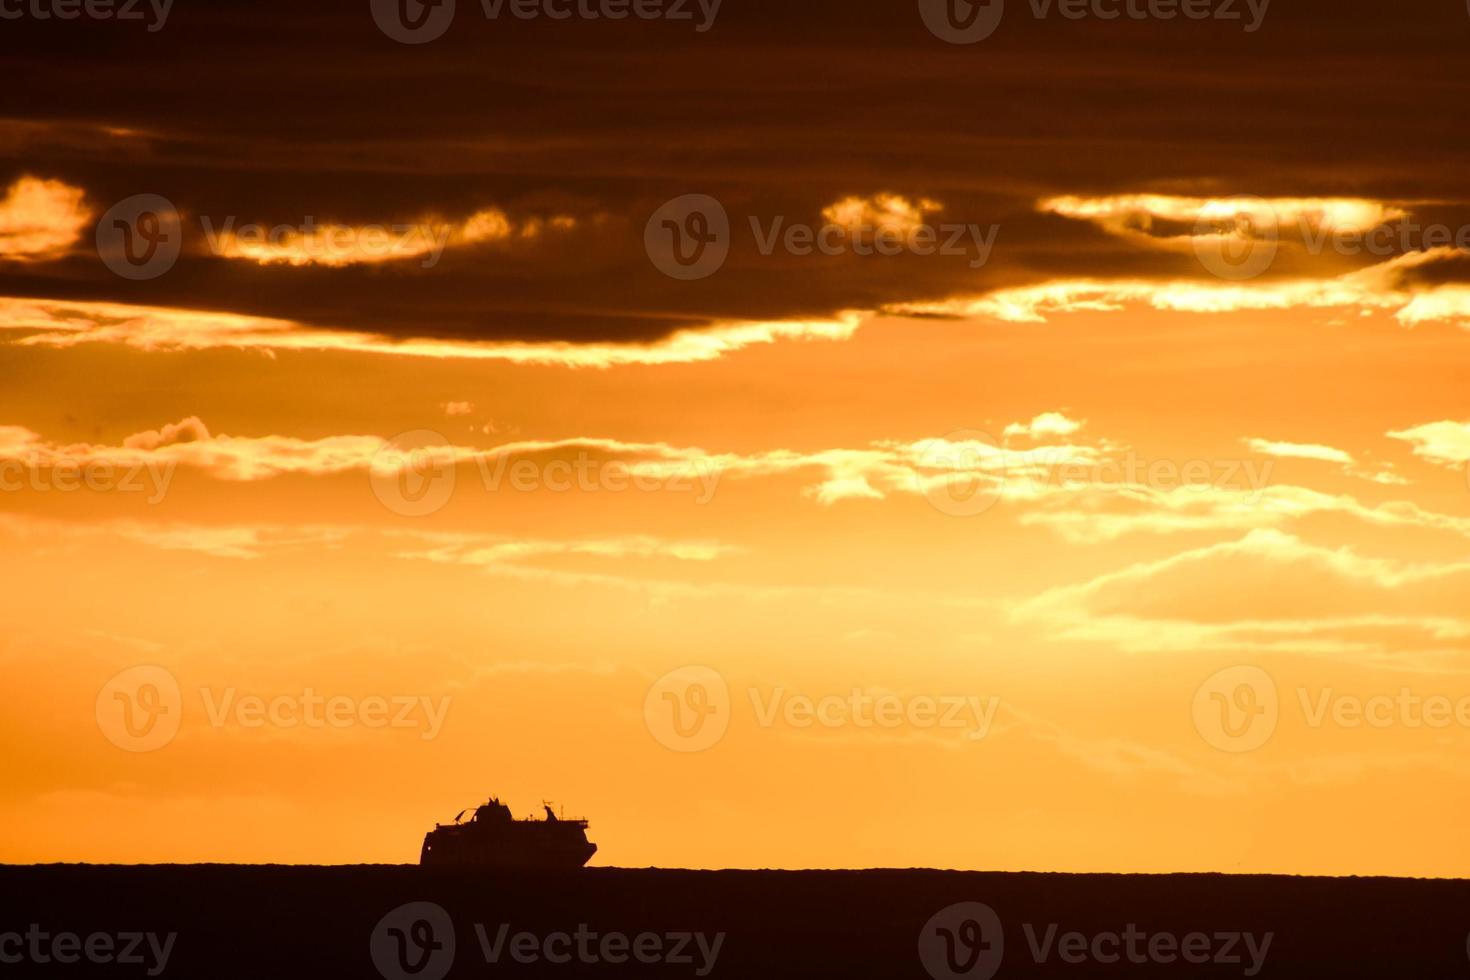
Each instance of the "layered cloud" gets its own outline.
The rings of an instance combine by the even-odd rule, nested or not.
[[[846,310],[821,319],[711,322],[677,329],[657,339],[625,343],[555,341],[528,342],[394,335],[306,324],[293,320],[212,311],[115,303],[0,297],[0,331],[11,332],[17,344],[61,348],[93,343],[120,344],[147,352],[230,348],[268,352],[304,350],[585,367],[699,362],[718,358],[748,347],[786,340],[847,340],[874,311]],[[1014,323],[1045,323],[1051,316],[1084,312],[1119,312],[1134,306],[1197,314],[1301,309],[1388,313],[1406,327],[1435,322],[1470,328],[1470,289],[1428,278],[1442,268],[1457,267],[1470,259],[1470,253],[1443,248],[1403,255],[1357,271],[1323,279],[1275,279],[1237,284],[1204,278],[1172,280],[1056,280],[941,300],[889,304],[880,311],[888,315],[994,319]]]
[[[65,44],[36,19],[11,23],[16,64],[48,98],[0,92],[0,153],[12,191],[3,249],[30,262],[0,262],[0,297],[246,316],[328,335],[382,338],[374,352],[421,353],[425,345],[500,343],[495,355],[545,363],[549,344],[594,348],[582,361],[653,363],[634,347],[670,347],[674,363],[736,350],[729,324],[831,323],[844,310],[912,309],[986,295],[1035,316],[1039,301],[1006,290],[1042,289],[1068,307],[1124,302],[1131,283],[1144,283],[1140,303],[1200,275],[1186,246],[1197,224],[1229,223],[1240,211],[1238,195],[1256,195],[1290,224],[1349,231],[1410,217],[1462,227],[1470,195],[1455,134],[1442,123],[1461,103],[1463,11],[1424,10],[1411,23],[1355,1],[1331,25],[1341,44],[1321,45],[1321,24],[1304,13],[1272,10],[1269,27],[1250,37],[1254,70],[1243,79],[1234,37],[1180,21],[1120,24],[1107,45],[1082,45],[1050,19],[1010,18],[1005,51],[978,60],[933,38],[911,4],[855,17],[837,2],[726,9],[697,45],[669,44],[657,23],[566,24],[556,43],[567,67],[551,86],[532,85],[546,58],[533,24],[513,24],[495,60],[481,58],[485,24],[460,24],[429,51],[389,42],[362,12],[317,10],[307,32],[271,32],[215,10],[169,25],[172,70],[149,78],[128,70],[112,46]],[[167,197],[184,215],[296,224],[262,241],[237,226],[222,237],[222,255],[190,248],[168,274],[141,284],[119,281],[90,252],[79,190],[98,211],[143,192]],[[749,221],[910,228],[936,219],[1001,229],[988,263],[976,270],[968,257],[761,254]],[[644,250],[645,222],[663,203],[694,192],[715,196],[730,216],[729,260],[704,281],[674,281],[654,267]],[[1457,322],[1466,307],[1462,275],[1391,306],[1405,323]],[[1256,302],[1190,288],[1183,307],[1252,308],[1312,302],[1265,283]],[[178,82],[244,61],[273,67],[233,93]],[[1301,165],[1302,119],[1338,135],[1331,158]],[[1332,255],[1281,268],[1283,278],[1330,277],[1354,263]],[[97,109],[95,80],[124,72],[134,100]],[[374,243],[368,229],[398,221],[426,224],[428,233]],[[1342,92],[1340,56],[1379,83],[1373,92]],[[1380,146],[1414,146],[1415,168],[1385,168]],[[1035,64],[1061,54],[1066,78],[1037,88]],[[366,99],[354,76],[366,53],[383,85]],[[840,77],[858,112],[832,112],[833,77]],[[846,74],[852,64],[903,65],[896,76]],[[44,178],[45,193],[14,192],[26,175]],[[319,242],[301,227],[307,215],[325,216]],[[1415,50],[1414,70],[1401,71],[1393,52]],[[266,8],[300,20],[295,6],[264,0]],[[1425,106],[1385,119],[1385,103]],[[983,128],[955,124],[984,108]],[[575,216],[577,228],[555,233],[558,216]],[[788,48],[752,43],[776,36],[794,39]],[[442,241],[442,262],[421,267]]]
[[[737,216],[725,279],[704,284],[714,310],[748,308],[750,296],[782,297],[777,309],[809,289],[813,296],[794,305],[812,314],[744,319],[688,309],[618,309],[636,280],[655,303],[688,301],[669,280],[642,278],[653,270],[633,233],[640,215],[599,211],[584,236],[544,244],[547,233],[578,230],[582,223],[569,213],[517,218],[498,206],[452,220],[433,217],[397,224],[305,220],[292,226],[206,222],[207,249],[187,251],[178,270],[141,288],[171,302],[144,304],[42,295],[0,297],[0,330],[25,331],[17,343],[64,347],[91,342],[121,343],[148,351],[218,347],[320,350],[589,366],[691,362],[782,339],[846,339],[863,318],[876,315],[971,317],[1037,323],[1060,313],[1121,310],[1133,305],[1190,313],[1332,308],[1390,313],[1406,326],[1437,322],[1470,325],[1470,287],[1456,280],[1470,267],[1470,252],[1449,246],[1412,250],[1351,271],[1325,275],[1284,275],[1237,282],[1215,278],[1180,255],[1190,275],[1041,276],[1003,256],[990,263],[990,243],[978,263],[940,261],[945,251],[909,254],[856,271],[863,250],[797,263],[798,252],[750,254]],[[1045,198],[993,228],[1034,248],[1037,217],[1052,215],[1098,228],[1143,255],[1197,249],[1201,241],[1235,237],[1249,243],[1259,225],[1274,226],[1295,224],[1306,238],[1372,229],[1408,217],[1396,204],[1364,198],[1244,199],[1133,193],[1098,197],[1067,195]],[[57,180],[18,179],[0,210],[0,245],[8,256],[34,263],[67,259],[66,279],[90,279],[102,270],[76,247],[89,215],[82,190]],[[905,242],[944,206],[931,198],[886,192],[838,199],[820,210],[822,220],[856,236],[883,234]],[[494,275],[497,295],[508,283],[546,280],[546,289],[518,323],[507,308],[486,313],[495,322],[438,322],[442,295],[432,287],[440,276]],[[568,270],[624,264],[638,262],[640,272],[617,286],[624,297],[601,309],[565,313],[593,327],[545,333],[545,303],[566,293],[549,283]],[[536,246],[512,266],[493,270],[459,259],[437,268],[446,255],[472,246],[516,240]],[[343,298],[386,290],[402,298],[327,319]],[[261,268],[260,289],[242,289],[238,273],[216,269],[219,259]],[[392,281],[353,277],[377,265],[421,273]],[[1243,229],[1200,230],[1233,215],[1245,215]],[[410,308],[425,325],[417,334],[404,321]],[[33,280],[11,277],[9,285],[35,289]],[[928,292],[930,298],[895,298],[902,292]],[[960,235],[981,225],[959,221]],[[1051,265],[1078,265],[1062,254]]]
[[[797,479],[805,496],[824,507],[922,497],[942,513],[966,517],[1008,504],[1021,525],[1046,528],[1070,541],[1097,543],[1140,534],[1222,533],[1288,527],[1313,517],[1342,517],[1369,527],[1418,530],[1470,538],[1470,518],[1437,512],[1407,499],[1368,504],[1349,494],[1272,481],[1274,460],[1286,457],[1345,464],[1330,447],[1247,439],[1258,458],[1149,459],[1130,447],[1108,439],[1076,439],[1082,424],[1055,411],[1006,427],[1007,442],[973,430],[905,441],[879,440],[865,446],[798,451],[783,449],[739,453],[663,443],[599,438],[518,441],[483,447],[428,440],[410,444],[373,435],[341,435],[310,439],[278,435],[236,436],[215,433],[196,417],[126,437],[118,445],[53,443],[24,427],[0,426],[0,460],[13,460],[33,469],[92,466],[169,468],[187,467],[224,481],[255,482],[287,476],[329,476],[353,473],[379,478],[472,466],[494,487],[524,463],[546,474],[577,466],[618,473],[617,480],[680,481],[707,503],[725,480]]]

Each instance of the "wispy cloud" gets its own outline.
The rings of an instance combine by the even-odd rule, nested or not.
[[[440,359],[489,360],[568,367],[597,368],[710,361],[747,347],[785,340],[846,340],[858,327],[865,314],[850,312],[825,320],[712,323],[705,327],[678,330],[661,339],[642,343],[607,343],[472,341],[425,338],[400,340],[373,333],[310,327],[285,320],[203,311],[107,303],[17,298],[0,298],[0,329],[21,332],[20,345],[66,348],[93,343],[112,343],[146,351],[173,351],[230,348],[271,353],[289,351],[331,351]]]
[[[1120,312],[1135,304],[1160,310],[1207,314],[1218,314],[1245,311],[1341,308],[1391,313],[1402,325],[1412,326],[1435,321],[1448,321],[1460,326],[1470,325],[1470,290],[1463,286],[1408,283],[1407,274],[1432,263],[1470,257],[1470,253],[1451,248],[1440,248],[1398,256],[1373,266],[1331,278],[1302,278],[1234,283],[1205,279],[1146,280],[1142,279],[1055,279],[1031,285],[999,289],[978,296],[953,298],[941,301],[892,304],[884,311],[900,315],[979,317],[1015,323],[1044,323],[1052,315],[1085,312]]]
[[[1343,450],[1318,444],[1297,443],[1269,440],[1261,438],[1250,438],[1243,440],[1255,453],[1281,458],[1290,458],[1323,461],[1344,465],[1351,465],[1354,461],[1352,455]]]

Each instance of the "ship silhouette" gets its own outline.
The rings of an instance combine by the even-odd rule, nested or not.
[[[493,796],[464,819],[469,810],[461,811],[452,824],[437,824],[425,837],[420,856],[420,865],[506,869],[570,869],[582,867],[598,849],[586,836],[588,822],[584,819],[558,817],[549,805],[544,805],[545,819],[515,819],[506,805]]]

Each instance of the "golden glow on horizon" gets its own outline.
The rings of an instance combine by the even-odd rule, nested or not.
[[[1,801],[7,861],[412,861],[424,829],[492,791],[526,812],[545,797],[589,815],[601,863],[634,866],[942,866],[1023,870],[1470,874],[1460,839],[1470,726],[1348,726],[1312,717],[1321,697],[1462,698],[1470,640],[1470,416],[1463,397],[1467,290],[1436,275],[1466,254],[1442,247],[1344,271],[1326,265],[1255,280],[1070,274],[824,316],[710,324],[641,343],[411,339],[230,312],[63,298],[0,298],[0,353],[12,360],[11,414],[0,420],[0,550],[9,631],[0,648],[19,698],[6,722],[34,754]],[[1199,732],[1190,705],[1209,677],[1243,663],[1267,669],[1279,691],[1279,727],[1258,751],[1224,752]],[[96,699],[109,678],[139,664],[163,667],[181,688],[179,733],[157,752],[126,752],[98,730]],[[645,723],[646,694],[670,670],[694,664],[716,668],[729,687],[729,731],[705,752],[671,752]],[[345,698],[416,697],[446,710],[403,729],[250,723],[219,707],[224,696],[302,697],[305,691]],[[974,697],[995,711],[968,727],[793,724],[785,698],[844,699]],[[1208,217],[1211,198],[1055,198],[1053,213],[1104,223]],[[909,229],[941,207],[933,200],[883,195],[839,199],[823,212],[829,221]],[[1354,228],[1383,219],[1393,206],[1352,199],[1275,200],[1273,207]],[[834,831],[831,808],[857,787],[865,806]],[[531,233],[487,218],[472,237]],[[301,265],[290,248],[241,258]]]

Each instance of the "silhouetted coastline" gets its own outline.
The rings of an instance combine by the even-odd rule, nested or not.
[[[909,870],[719,871],[601,868],[531,873],[397,866],[167,865],[145,866],[0,866],[0,934],[36,925],[48,935],[151,934],[155,951],[168,946],[168,963],[156,976],[203,977],[551,976],[932,977],[935,958],[951,955],[956,976],[987,977],[984,958],[959,955],[951,936],[980,937],[959,927],[976,902],[994,915],[999,932],[987,928],[984,949],[1002,976],[1095,976],[1438,977],[1464,974],[1470,914],[1470,881],[1215,875],[1087,875]],[[150,964],[88,963],[48,965],[47,976],[147,976]],[[424,955],[396,962],[394,944],[426,943]]]

